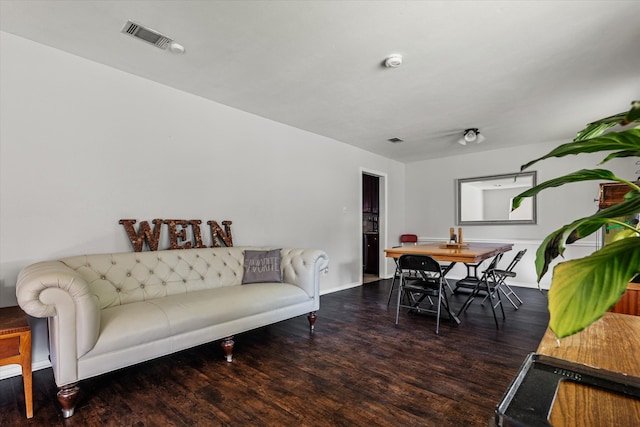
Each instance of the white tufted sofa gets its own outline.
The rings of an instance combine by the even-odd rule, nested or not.
[[[282,283],[257,283],[242,285],[244,250],[267,248],[225,247],[211,248],[87,255],[37,263],[24,268],[18,276],[16,292],[19,305],[30,316],[48,318],[50,357],[56,383],[59,388],[58,396],[65,418],[73,415],[78,389],[78,381],[215,340],[224,339],[222,344],[229,362],[233,346],[232,335],[308,313],[312,331],[319,304],[319,275],[328,265],[328,257],[323,251],[307,249],[281,249]]]

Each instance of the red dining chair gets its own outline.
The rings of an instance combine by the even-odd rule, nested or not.
[[[400,242],[403,247],[405,243],[412,243],[416,246],[418,241],[418,236],[414,234],[402,234],[400,237]]]

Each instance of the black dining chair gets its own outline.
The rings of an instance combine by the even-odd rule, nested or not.
[[[401,247],[407,245],[405,244],[417,245],[418,240],[418,236],[415,234],[402,234],[400,237],[400,246],[393,246],[393,248]],[[395,290],[396,282],[400,280],[400,270],[398,264],[398,260],[396,257],[394,260],[396,265],[396,269],[393,277],[391,287],[389,292],[387,306],[389,306],[393,291]]]
[[[482,305],[490,296],[492,300],[496,298],[495,292],[501,292],[516,310],[524,303],[520,298],[506,281],[507,279],[516,277],[516,273],[513,271],[515,267],[521,260],[527,251],[527,249],[520,250],[509,264],[505,270],[498,269],[494,269],[493,276],[494,281],[489,284],[489,288],[491,289],[491,294],[486,295],[481,304]],[[516,302],[511,298],[512,296],[518,301]]]
[[[443,307],[451,319],[455,319],[448,302],[442,271],[440,264],[428,255],[413,255],[403,254],[398,260],[398,267],[400,274],[396,312],[395,324],[398,325],[400,308],[408,308],[410,312],[419,313],[436,313],[436,334],[439,334],[440,319]],[[417,276],[413,277],[411,272],[415,272]]]
[[[497,282],[496,274],[495,272],[500,261],[504,253],[498,253],[493,259],[486,270],[484,270],[480,279],[476,282],[472,291],[464,303],[458,311],[457,316],[459,316],[463,313],[465,313],[475,298],[478,297],[480,292],[485,292],[487,296],[492,294],[492,284]],[[500,306],[503,320],[506,319],[499,292],[496,292],[497,302],[491,306],[496,327],[499,330],[499,326],[495,310],[497,306]]]

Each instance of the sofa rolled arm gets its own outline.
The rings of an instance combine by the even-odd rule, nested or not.
[[[93,348],[97,340],[100,326],[100,313],[96,298],[91,294],[89,286],[79,273],[59,261],[45,261],[27,266],[19,273],[16,286],[16,297],[21,308],[29,315],[40,318],[48,318],[50,338],[50,346],[57,347],[57,353],[61,352],[72,354],[74,365],[78,358]],[[54,357],[53,347],[51,352]]]
[[[322,271],[328,267],[329,257],[324,251],[315,249],[282,249],[281,254],[281,263],[283,271],[283,280],[287,283],[296,285],[305,290],[310,297],[319,298],[319,282]]]

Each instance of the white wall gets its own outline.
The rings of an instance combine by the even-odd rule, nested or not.
[[[0,195],[0,306],[15,305],[15,281],[19,270],[30,263],[77,254],[128,251],[133,250],[119,219],[201,219],[206,244],[206,220],[231,220],[234,245],[263,245],[321,248],[330,256],[329,272],[321,281],[322,293],[361,283],[361,168],[386,174],[388,234],[399,235],[404,221],[404,165],[350,146],[203,99],[3,32],[1,36],[0,85]]]
[[[467,154],[445,159],[408,163],[406,167],[406,230],[419,235],[421,240],[432,241],[447,241],[450,226],[455,228],[455,179],[517,172],[522,164],[546,154],[566,140],[493,151]],[[536,250],[546,235],[580,217],[589,215],[597,211],[599,186],[596,181],[569,184],[560,187],[543,191],[537,198],[537,225],[476,225],[463,227],[465,241],[501,241],[514,243],[514,250],[506,255],[501,265],[505,267],[518,250],[527,248],[527,253],[516,270],[518,274],[513,283],[524,286],[537,286],[534,263]],[[611,170],[624,179],[635,179],[635,159],[616,159],[598,167],[598,163],[607,155],[597,153],[546,160],[532,166],[529,170],[537,171],[537,183],[585,168],[592,169],[601,167]],[[582,257],[592,253],[597,243],[595,234],[573,244],[565,253],[565,259]],[[457,265],[450,274],[452,278],[462,277],[467,273],[463,265]],[[543,288],[548,288],[551,276],[549,272],[540,283]],[[483,144],[491,144],[489,137]]]

